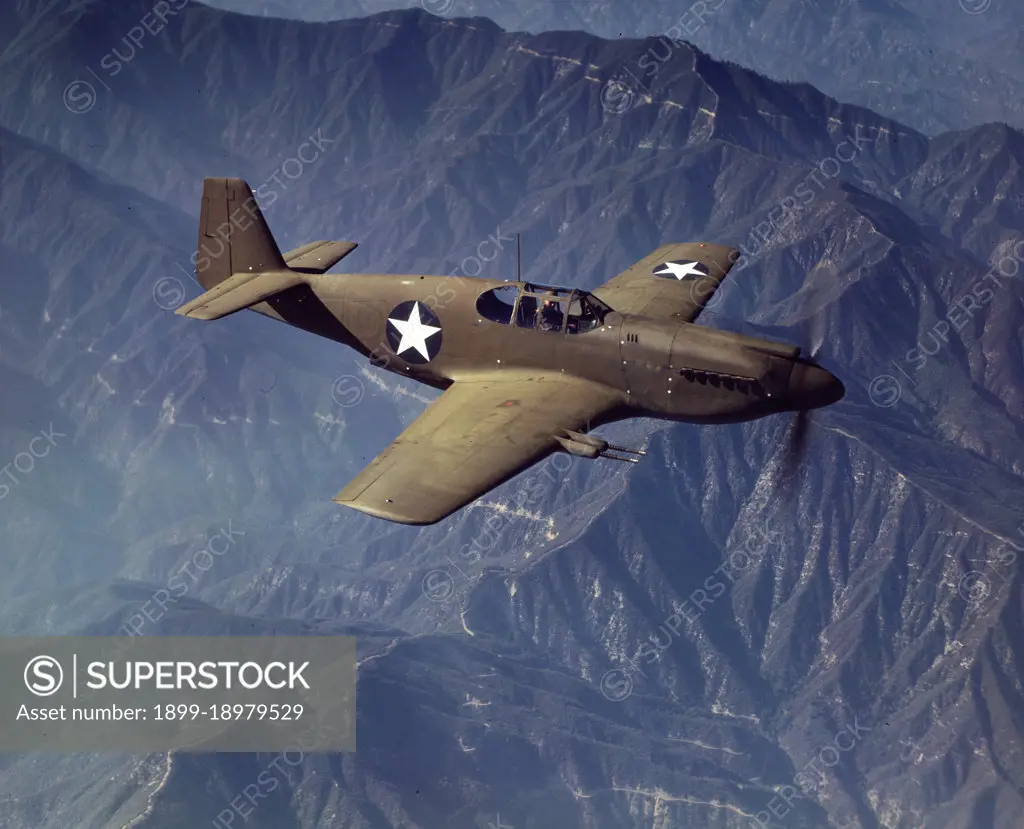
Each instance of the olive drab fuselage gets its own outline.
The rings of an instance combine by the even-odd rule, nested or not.
[[[564,373],[618,390],[628,416],[646,415],[698,424],[739,422],[793,409],[786,392],[798,348],[675,320],[659,320],[609,310],[592,330],[574,334],[565,327],[555,332],[487,319],[478,312],[478,298],[492,289],[505,288],[524,295],[528,283],[422,275],[365,274],[307,275],[305,284],[253,309],[358,349],[377,366],[440,389],[475,374],[517,370]],[[397,354],[388,337],[388,323],[394,308],[416,302],[429,309],[441,330],[439,351],[426,362],[411,362]]]

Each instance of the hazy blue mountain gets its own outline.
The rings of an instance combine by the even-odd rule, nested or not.
[[[244,534],[147,633],[352,632],[361,640],[357,753],[303,757],[245,824],[260,827],[748,827],[814,761],[825,775],[768,824],[811,829],[1018,829],[1022,807],[1021,578],[1012,552],[1023,543],[1021,295],[1024,136],[1000,124],[928,137],[867,109],[837,103],[808,85],[780,84],[688,48],[650,78],[647,96],[609,84],[654,41],[615,43],[582,32],[507,33],[485,19],[445,21],[417,9],[322,25],[239,16],[191,4],[132,49],[122,38],[153,8],[146,2],[16,0],[0,17],[0,251],[1,466],[44,431],[54,448],[0,498],[3,625],[13,633],[113,633],[223,527]],[[203,175],[243,175],[256,189],[282,248],[325,237],[360,241],[343,269],[472,274],[478,243],[494,236],[504,248],[482,272],[514,275],[513,235],[522,232],[524,278],[594,288],[665,241],[739,243],[746,257],[702,322],[782,338],[813,348],[849,389],[841,405],[815,414],[807,462],[795,481],[782,482],[788,417],[729,427],[623,423],[607,433],[650,452],[635,468],[563,459],[550,466],[541,497],[510,513],[520,479],[432,528],[397,527],[335,506],[330,500],[435,394],[370,368],[351,352],[250,314],[206,324],[173,316],[172,308],[200,291],[188,275]],[[208,826],[273,756],[6,756],[0,760],[0,823],[11,828]],[[445,602],[422,587],[431,571],[446,570],[456,592]],[[470,544],[483,558],[456,572],[449,560]],[[731,566],[720,593],[706,581]]]
[[[930,134],[996,121],[1024,127],[1024,8],[1018,4],[976,0],[939,4],[925,0],[836,0],[808,3],[797,0],[646,0],[641,4],[626,0],[320,0],[202,0],[212,6],[253,14],[321,21],[362,16],[391,8],[421,8],[446,18],[487,17],[508,30],[536,32],[582,30],[607,38],[666,36],[670,39],[638,51],[629,67],[643,86],[649,70],[659,68],[664,61],[686,60],[686,51],[673,45],[671,38],[683,38],[719,59],[733,61],[776,79],[810,83],[837,99],[863,105]]]

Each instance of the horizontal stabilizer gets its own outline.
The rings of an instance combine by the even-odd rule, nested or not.
[[[302,246],[284,255],[285,262],[291,269],[307,273],[323,274],[339,261],[350,253],[357,247],[357,243],[344,241],[315,241]]]
[[[282,271],[256,274],[246,273],[235,274],[176,310],[175,314],[201,320],[215,320],[263,301],[280,292],[303,283],[302,275]]]

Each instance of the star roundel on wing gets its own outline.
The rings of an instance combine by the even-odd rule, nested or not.
[[[652,271],[653,275],[664,278],[680,280],[695,278],[699,279],[710,275],[707,267],[702,262],[678,260],[665,262],[655,267]]]
[[[389,315],[386,327],[387,341],[392,351],[405,362],[416,365],[424,364],[432,360],[440,351],[442,340],[442,328],[437,315],[424,303],[416,301],[406,301],[395,307]]]

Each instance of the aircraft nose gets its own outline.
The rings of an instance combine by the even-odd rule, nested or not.
[[[816,409],[834,404],[844,397],[845,389],[841,381],[830,372],[819,366],[811,363],[797,362],[794,366],[790,377],[789,390],[796,409]]]

